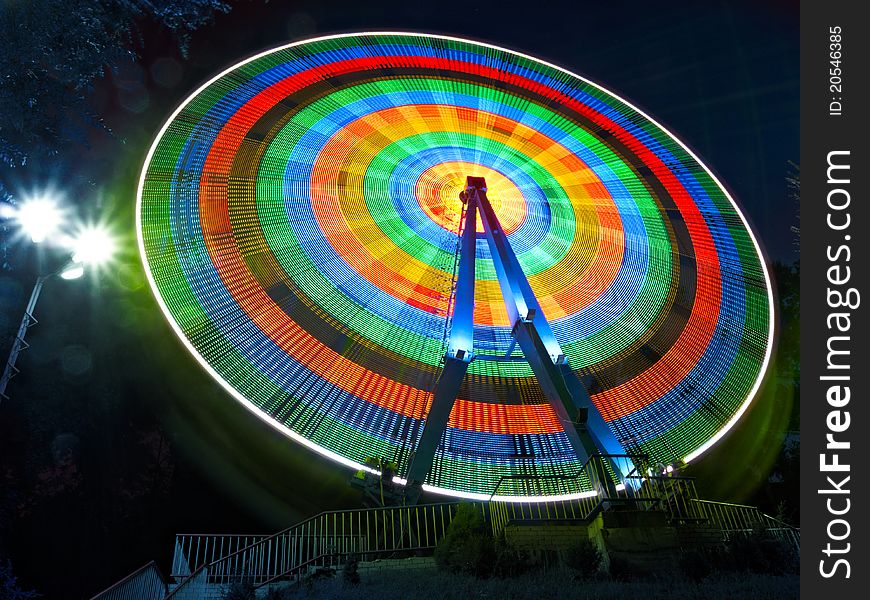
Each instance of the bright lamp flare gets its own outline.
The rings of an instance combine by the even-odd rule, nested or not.
[[[115,251],[115,243],[108,231],[100,227],[86,228],[76,237],[73,243],[73,259],[77,262],[88,264],[98,265],[106,262],[111,258]]]
[[[34,199],[26,202],[18,209],[17,220],[24,232],[29,236],[34,243],[41,243],[58,229],[61,222],[61,214],[57,206],[51,199]]]

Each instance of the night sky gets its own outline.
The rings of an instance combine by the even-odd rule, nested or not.
[[[111,269],[75,282],[49,281],[37,309],[38,324],[27,335],[32,346],[20,357],[20,372],[0,405],[0,483],[8,492],[0,518],[16,520],[0,550],[12,557],[23,580],[52,594],[44,564],[94,572],[77,583],[77,594],[89,595],[154,557],[165,564],[175,532],[268,532],[325,509],[353,507],[358,500],[347,484],[349,473],[282,437],[229,398],[182,347],[163,318],[146,283],[136,247],[133,216],[138,175],[151,141],[172,110],[203,82],[225,67],[266,49],[317,34],[390,29],[459,35],[516,49],[567,68],[624,97],[667,127],[708,165],[743,208],[771,259],[789,264],[797,259],[792,226],[798,225],[796,202],[788,197],[786,177],[799,157],[797,2],[456,2],[350,2],[255,1],[235,3],[231,12],[193,34],[187,59],[166,32],[145,25],[142,58],[98,82],[90,103],[114,131],[114,137],[95,131],[88,147],[77,147],[51,161],[0,173],[8,191],[19,194],[50,182],[62,190],[78,215],[109,219],[122,248]],[[18,323],[37,270],[59,259],[49,249],[40,256],[24,242],[10,249],[10,269],[0,273],[0,331],[9,336]],[[739,444],[729,440],[702,462],[709,472],[742,472],[727,453]],[[734,497],[749,495],[730,475],[715,491]],[[748,415],[766,428],[786,428],[768,412]],[[128,501],[140,489],[144,503]]]

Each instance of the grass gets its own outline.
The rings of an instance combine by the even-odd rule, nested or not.
[[[329,599],[354,600],[403,600],[411,598],[421,598],[428,600],[542,600],[550,598],[581,600],[623,600],[628,597],[639,597],[645,600],[753,600],[758,599],[785,600],[799,597],[799,579],[797,575],[774,576],[745,573],[714,575],[699,582],[664,575],[655,579],[623,582],[607,579],[577,580],[569,570],[536,571],[507,579],[492,578],[481,580],[467,575],[446,573],[435,569],[400,572],[368,573],[358,585],[348,585],[339,577],[320,580],[288,592],[286,599],[324,600]]]

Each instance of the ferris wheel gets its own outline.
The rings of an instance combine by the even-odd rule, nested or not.
[[[690,462],[716,443],[742,416],[760,387],[772,350],[773,308],[770,281],[758,243],[737,205],[707,167],[666,129],[625,100],[576,74],[517,52],[464,39],[408,33],[364,33],[322,37],[269,50],[222,71],[186,99],[161,128],[143,167],[136,207],[139,244],[148,279],[169,324],[202,366],[243,406],[297,442],[355,470],[375,456],[394,462],[397,481],[456,496],[527,498],[529,489],[511,477],[539,478],[534,497],[565,495],[557,477],[574,474],[591,454],[645,454],[653,465]]]

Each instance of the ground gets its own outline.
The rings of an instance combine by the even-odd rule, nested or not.
[[[579,581],[568,571],[552,571],[538,572],[507,579],[494,578],[482,580],[463,575],[452,575],[433,570],[426,572],[411,572],[403,574],[386,574],[380,579],[368,578],[356,586],[347,586],[340,577],[320,580],[287,593],[286,598],[320,600],[339,598],[343,600],[403,600],[409,598],[423,598],[427,600],[542,600],[552,598],[563,600],[622,600],[626,598],[698,600],[761,600],[766,599],[785,600],[799,597],[799,579],[797,575],[780,576],[749,574],[733,574],[709,578],[697,583],[671,577],[666,573],[657,579],[623,582],[606,579],[595,581]]]

